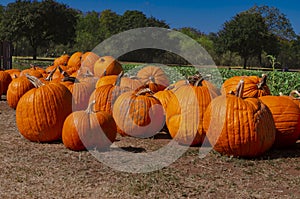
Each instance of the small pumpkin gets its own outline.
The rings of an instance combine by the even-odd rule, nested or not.
[[[117,132],[116,124],[112,116],[108,112],[100,111],[94,112],[92,107],[95,102],[91,102],[86,110],[73,112],[68,116],[64,122],[62,133],[62,140],[64,145],[68,148],[72,150],[79,151],[87,149],[92,149],[103,150],[108,148],[115,140]]]
[[[7,69],[9,70],[5,70],[5,72],[9,73],[12,79],[16,78],[20,76],[21,70],[19,69]]]
[[[34,84],[35,88],[33,88],[24,94],[20,99],[17,106],[16,111],[16,123],[20,133],[27,139],[34,142],[48,142],[55,141],[61,139],[62,131],[63,124],[65,119],[72,111],[72,95],[70,91],[63,85],[59,83],[55,83],[51,82],[46,84],[42,83],[39,79],[32,76],[26,75],[27,78]]]
[[[205,113],[203,125],[209,141],[215,150],[223,155],[239,157],[256,157],[264,153],[271,148],[275,140],[275,126],[272,114],[268,107],[257,98],[250,98],[242,99],[244,83],[242,79],[239,83],[234,95],[231,94],[219,96],[212,100]]]

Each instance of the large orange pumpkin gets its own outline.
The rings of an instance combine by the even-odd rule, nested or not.
[[[204,113],[211,100],[217,96],[217,95],[206,86],[203,83],[204,80],[201,77],[194,85],[188,84],[183,84],[174,90],[174,96],[170,99],[168,104],[166,107],[166,123],[169,130],[171,136],[179,143],[185,145],[201,145],[204,140],[205,133],[203,129],[203,121]]]
[[[115,140],[117,132],[116,124],[112,116],[108,112],[100,111],[94,112],[92,107],[95,102],[91,102],[85,111],[77,111],[70,114],[66,119],[63,126],[62,137],[63,142],[66,147],[72,150],[78,151],[88,149],[95,149],[100,150],[107,149]]]
[[[259,98],[271,111],[273,116],[276,128],[276,137],[274,145],[274,147],[287,147],[292,145],[295,144],[300,135],[300,110],[299,106],[295,103],[294,103],[292,99],[286,97],[280,96],[264,96]]]
[[[135,137],[144,138],[153,136],[159,132],[163,127],[165,123],[165,118],[162,105],[153,95],[149,89],[143,89],[136,92],[129,91],[122,94],[118,97],[113,106],[113,116],[116,122],[118,128],[118,132],[122,135],[127,135]]]
[[[212,100],[205,113],[203,125],[208,139],[215,150],[224,155],[244,157],[254,157],[262,154],[272,147],[275,140],[275,124],[271,112],[266,105],[264,105],[258,98],[249,98],[243,99],[242,96],[243,82],[241,82],[237,90],[236,95],[222,95]]]
[[[265,74],[261,77],[263,78],[259,78],[258,76],[235,76],[228,79],[223,83],[222,88],[221,90],[222,94],[228,94],[232,92],[234,95],[234,93],[236,90],[236,84],[237,86],[239,82],[242,78],[244,81],[244,89],[243,96],[244,98],[249,97],[259,97],[267,95],[270,95],[270,92],[269,88],[266,83],[267,77]]]
[[[53,64],[55,67],[60,66],[65,66],[67,65],[70,58],[71,57],[67,54],[64,54],[54,60]]]
[[[38,79],[31,76],[27,76],[32,83],[34,83],[35,87],[24,94],[20,99],[17,106],[16,111],[16,123],[20,133],[27,139],[31,141],[38,142],[49,142],[61,139],[62,131],[63,124],[65,119],[72,111],[72,95],[70,91],[63,85],[59,83],[51,83],[44,84]]]
[[[102,57],[101,57],[95,62],[94,67],[94,75],[98,77],[101,77],[107,75],[117,75],[123,71],[122,65],[113,57],[111,56],[104,56]]]

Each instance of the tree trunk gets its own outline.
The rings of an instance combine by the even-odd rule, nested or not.
[[[37,58],[37,47],[33,47],[33,60],[36,60]]]
[[[247,69],[246,68],[248,57],[244,57],[244,60],[243,69]]]

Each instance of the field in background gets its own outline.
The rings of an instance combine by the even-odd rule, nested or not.
[[[260,76],[263,74],[268,74],[268,79],[267,83],[269,87],[272,94],[277,96],[281,92],[287,96],[291,90],[300,90],[300,72],[284,72],[277,70],[273,71],[269,68],[258,68],[252,67],[247,70],[241,69],[241,67],[223,67],[218,67],[218,70],[214,69],[201,69],[199,70],[204,77],[216,84],[217,87],[220,88],[222,83],[227,79],[234,76],[247,75],[253,75]],[[13,68],[18,68],[22,69],[29,68],[31,63],[44,68],[48,66],[52,65],[54,58],[47,58],[41,57],[36,60],[26,57],[13,57]],[[189,66],[179,66],[173,65],[166,68],[166,67],[163,68],[168,75],[171,83],[184,78],[190,75],[194,75],[197,70],[193,67]],[[122,62],[123,67],[125,71],[131,75],[135,75],[138,69],[144,66],[144,64],[134,63]]]

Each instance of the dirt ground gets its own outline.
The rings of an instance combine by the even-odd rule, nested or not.
[[[271,150],[262,157],[255,159],[240,159],[221,156],[212,150],[205,158],[199,158],[199,147],[191,147],[180,158],[170,165],[162,169],[148,173],[140,173],[136,174],[118,171],[100,162],[87,151],[75,152],[65,148],[61,142],[42,144],[30,142],[23,138],[18,131],[15,121],[15,110],[9,108],[5,100],[1,100],[0,105],[0,199],[13,198],[13,199],[22,198],[125,198],[236,198],[300,198],[300,142],[289,149],[279,150]],[[170,141],[170,139],[160,138],[142,139],[119,137],[115,144],[133,153],[144,153],[154,148],[158,148]]]

